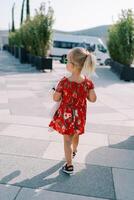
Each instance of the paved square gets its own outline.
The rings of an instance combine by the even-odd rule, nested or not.
[[[61,172],[61,168],[64,163],[64,156],[63,139],[62,135],[58,134],[54,131],[50,133],[48,129],[48,125],[51,119],[50,115],[50,111],[53,105],[50,93],[50,89],[55,86],[60,78],[68,75],[65,69],[65,65],[58,62],[60,61],[54,61],[54,68],[52,72],[41,73],[29,64],[20,64],[18,60],[6,52],[0,52],[0,200],[68,200],[66,199],[75,200],[134,200],[134,114],[133,110],[134,106],[134,83],[121,81],[111,70],[109,66],[97,66],[96,73],[91,77],[95,84],[95,88],[97,95],[97,100],[95,104],[88,102],[87,111],[87,117],[86,130],[84,135],[80,137],[80,141],[77,154],[73,160],[75,172],[71,177]]]

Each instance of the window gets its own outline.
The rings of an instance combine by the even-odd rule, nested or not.
[[[59,41],[54,41],[53,46],[54,47],[59,48],[63,48],[70,49],[78,46],[78,43],[71,42]]]
[[[107,50],[103,45],[99,44],[97,46],[99,51],[103,52],[104,53],[108,52],[107,51]]]

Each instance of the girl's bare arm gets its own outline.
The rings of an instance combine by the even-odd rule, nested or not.
[[[89,93],[87,99],[91,102],[95,102],[97,99],[97,97],[94,89],[90,89],[92,90],[89,90]]]
[[[53,95],[53,100],[57,102],[59,102],[61,99],[62,95],[63,94],[55,91]]]

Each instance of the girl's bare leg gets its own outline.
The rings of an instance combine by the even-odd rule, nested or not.
[[[78,134],[74,134],[72,141],[73,152],[77,152],[77,148],[79,143],[79,135]]]
[[[68,166],[71,165],[72,165],[72,146],[71,148],[73,136],[68,135],[64,135],[64,146],[65,158]]]

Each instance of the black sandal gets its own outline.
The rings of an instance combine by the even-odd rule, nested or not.
[[[74,169],[73,165],[66,166],[68,165],[66,164],[62,167],[62,171],[68,174],[72,174],[74,170]]]
[[[77,152],[78,151],[74,151],[73,154],[73,158],[76,156]]]

